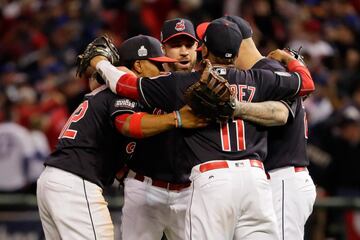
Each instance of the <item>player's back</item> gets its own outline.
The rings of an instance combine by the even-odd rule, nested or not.
[[[136,103],[127,99],[123,99],[117,96],[104,86],[95,89],[92,93],[86,95],[84,100],[75,111],[68,121],[59,137],[59,141],[55,150],[46,161],[45,164],[59,168],[83,177],[85,179],[97,184],[102,187],[112,183],[117,170],[121,168],[123,164],[132,154],[134,144],[131,139],[119,134],[113,124],[113,119],[119,111],[130,112],[136,107]]]
[[[289,117],[288,121],[284,126],[272,127],[268,129],[268,154],[265,162],[264,162],[266,170],[270,170],[287,166],[307,166],[309,163],[306,153],[307,135],[306,115],[304,107],[302,97],[297,97],[292,101],[283,103],[289,108]],[[267,69],[275,71],[285,71],[285,68],[277,61],[267,58],[263,58],[254,65],[252,69]],[[286,148],[284,145],[286,142]]]
[[[175,148],[172,152],[176,155],[177,166],[188,168],[202,162],[221,159],[236,160],[249,158],[263,160],[266,156],[266,150],[267,146],[266,137],[267,131],[262,127],[249,122],[245,122],[240,119],[231,119],[227,122],[223,123],[214,123],[205,128],[192,130],[188,130],[184,129],[174,132],[171,142],[176,143]],[[267,100],[277,100],[296,95],[300,87],[301,82],[297,75],[283,72],[277,74],[267,70],[257,70],[241,71],[234,68],[216,67],[216,70],[228,80],[237,99],[241,101],[255,102],[259,102]],[[200,72],[188,73],[177,72],[172,74],[154,79],[140,81],[142,93],[143,102],[149,106],[161,108],[168,112],[181,108],[185,103],[184,94],[188,87],[199,79]]]
[[[209,127],[202,129],[198,129],[194,131],[185,131],[184,137],[186,145],[200,161],[216,160],[221,159],[233,160],[246,159],[252,159],[265,160],[267,149],[267,132],[265,128],[250,122],[235,118],[223,123],[212,123]],[[229,81],[233,93],[239,101],[248,102],[259,102],[268,99],[279,99],[291,95],[287,89],[282,92],[275,88],[275,86],[280,87],[282,86],[280,82],[273,78],[273,73],[269,71],[240,71],[234,68],[217,67],[215,69]],[[266,82],[266,78],[270,78],[269,82]]]

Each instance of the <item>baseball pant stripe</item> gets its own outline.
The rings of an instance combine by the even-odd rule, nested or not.
[[[192,223],[191,219],[192,221],[191,214],[191,208],[193,199],[194,191],[194,184],[192,184],[192,190],[190,202],[189,212],[189,216],[190,230],[190,239],[192,240]]]
[[[90,208],[90,206],[87,195],[85,183],[85,181],[83,178],[83,184],[84,192],[86,200],[88,210],[92,226],[95,239],[95,240],[97,239],[94,225],[92,216]]]
[[[284,230],[284,224],[285,212],[285,208],[284,204],[285,206],[284,200],[285,202],[284,195],[284,189],[285,187],[284,180],[282,180],[282,224],[281,222],[282,226],[282,239],[284,240],[285,233]]]

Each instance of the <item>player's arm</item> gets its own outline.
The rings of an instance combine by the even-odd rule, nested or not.
[[[138,83],[139,79],[129,70],[128,71],[123,68],[122,69],[118,69],[110,63],[106,57],[99,55],[91,59],[90,65],[98,71],[103,79],[105,80],[111,91],[119,95],[135,100],[139,100],[140,96],[138,87]]]
[[[286,124],[289,115],[289,111],[287,107],[283,103],[279,101],[270,101],[254,103],[250,102],[241,102],[236,99],[235,106],[234,117],[238,117],[244,120],[250,121],[260,125],[272,127],[270,126],[280,126]]]
[[[306,66],[300,61],[298,60],[287,52],[283,50],[278,49],[269,53],[268,57],[276,60],[286,65],[289,71],[298,74],[301,80],[301,84],[300,89],[298,93],[299,96],[303,96],[307,95],[311,93],[315,90],[315,86],[310,73]]]
[[[115,119],[115,125],[118,131],[120,131],[124,135],[130,137],[139,139],[153,136],[172,129],[177,128],[198,128],[207,126],[207,120],[199,117],[194,114],[191,110],[189,106],[185,106],[178,111],[167,114],[159,115],[155,115],[142,112],[139,112],[131,114],[124,114],[118,115]]]
[[[114,66],[103,56],[96,56],[91,61],[91,66],[96,68],[109,87],[111,91],[117,94],[131,99],[140,101],[143,104],[149,107],[154,108],[154,107],[162,109],[168,112],[175,110],[175,103],[178,97],[179,99],[179,94],[176,90],[179,84],[184,85],[184,81],[178,84],[174,81],[181,81],[173,75],[176,74],[166,74],[151,78],[138,78],[129,70],[125,68],[118,68]]]

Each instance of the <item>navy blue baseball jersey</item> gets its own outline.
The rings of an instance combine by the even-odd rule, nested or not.
[[[138,110],[138,103],[131,100],[122,98],[114,94],[105,86],[101,86],[85,96],[84,100],[74,112],[64,127],[59,137],[59,141],[55,150],[45,162],[45,165],[52,166],[70,172],[79,176],[102,187],[112,184],[116,173],[133,154],[135,146],[135,142],[131,139],[120,134],[113,123],[116,116],[123,113],[132,113]]]
[[[306,113],[304,107],[302,97],[297,97],[290,103],[287,101],[283,103],[289,108],[289,118],[287,123],[283,126],[273,127],[269,128],[268,137],[268,154],[264,164],[267,171],[287,166],[308,166],[309,163],[306,152],[307,136],[307,124]],[[267,69],[275,71],[285,71],[285,68],[277,61],[267,58],[263,58],[254,65],[252,69]]]
[[[234,119],[221,124],[217,123],[212,124],[205,128],[197,129],[184,129],[173,131],[171,137],[173,145],[163,146],[172,149],[171,154],[176,166],[183,168],[190,172],[191,167],[200,163],[212,160],[225,159],[229,160],[250,159],[257,159],[261,160],[265,159],[267,147],[266,135],[267,133],[266,129],[255,124],[238,119]],[[295,96],[298,92],[300,88],[301,82],[297,74],[282,72],[275,73],[267,70],[260,70],[240,71],[234,68],[228,68],[218,67],[217,70],[228,79],[233,92],[240,101],[257,102],[268,100],[278,100]],[[168,75],[150,79],[146,78],[142,78],[139,82],[139,89],[141,89],[141,101],[150,107],[157,107],[168,112],[179,109],[185,104],[183,96],[187,88],[199,79],[199,72],[187,73],[176,72]]]
[[[177,164],[176,157],[179,154],[174,154],[174,151],[181,148],[178,141],[180,140],[175,137],[178,131],[177,129],[173,129],[148,138],[142,139],[137,141],[136,150],[132,159],[128,163],[129,168],[136,172],[155,179],[175,183],[185,183],[189,182],[189,169],[190,165]],[[164,114],[165,112],[159,109],[146,109],[145,107],[144,111],[157,115],[160,114]]]

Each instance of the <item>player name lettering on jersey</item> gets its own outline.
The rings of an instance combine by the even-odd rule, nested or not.
[[[230,87],[233,95],[237,96],[237,99],[241,102],[252,102],[254,96],[256,91],[256,87],[247,85],[239,85],[231,84]]]
[[[136,102],[131,101],[128,99],[120,99],[122,100],[118,100],[116,101],[114,106],[117,107],[127,107],[132,108],[136,107]]]

